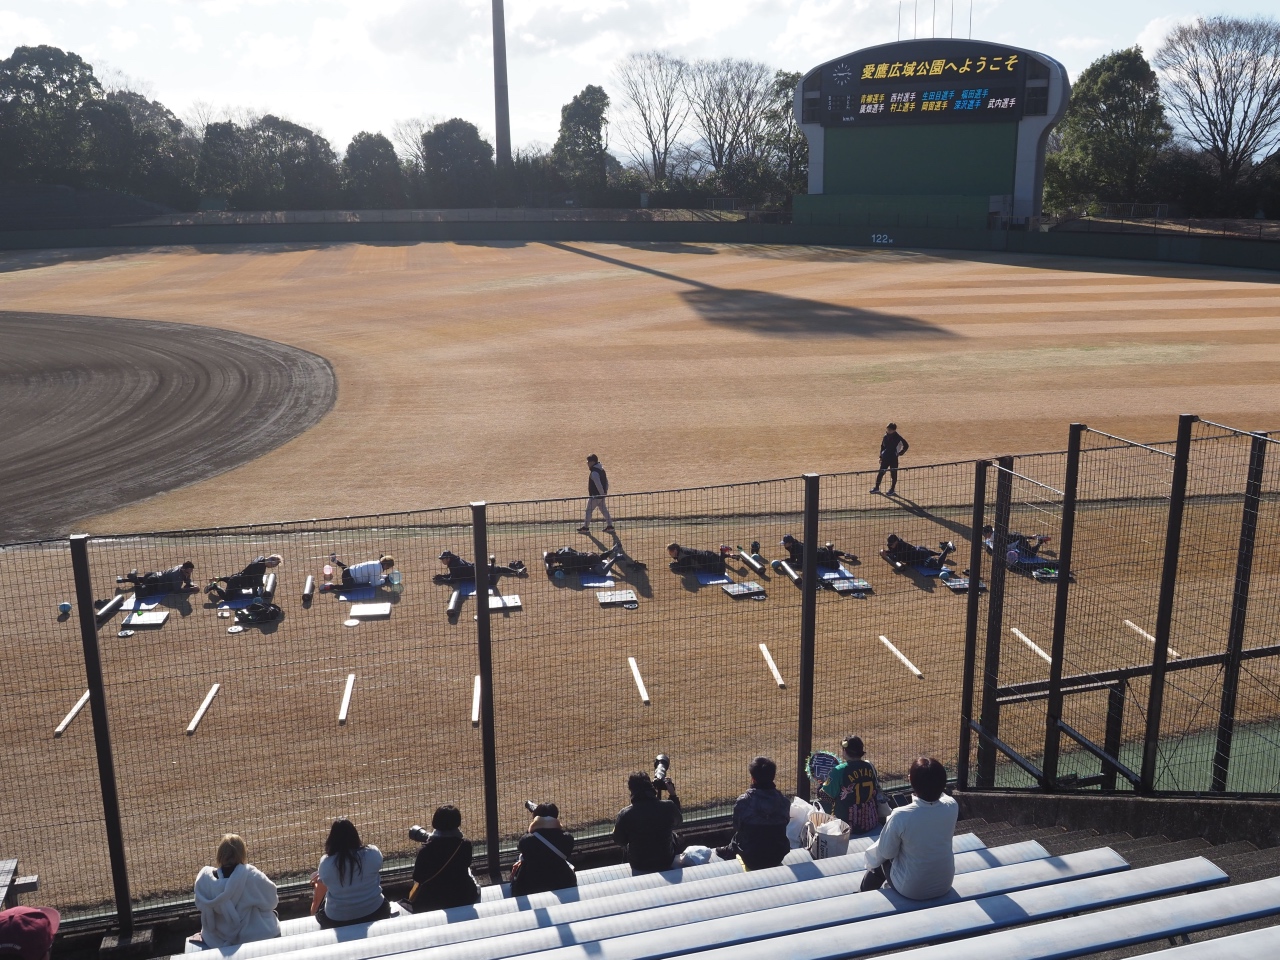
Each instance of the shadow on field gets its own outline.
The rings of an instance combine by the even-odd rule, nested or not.
[[[768,292],[720,287],[595,252],[556,242],[547,242],[547,246],[677,283],[691,288],[681,292],[682,298],[705,320],[712,323],[772,336],[821,335],[875,339],[880,338],[893,339],[905,337],[936,338],[954,338],[954,334],[919,319]]]

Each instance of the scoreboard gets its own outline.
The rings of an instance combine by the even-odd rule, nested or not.
[[[1023,118],[1028,58],[1023,51],[972,41],[925,40],[891,44],[870,48],[824,65],[820,72],[820,97],[806,91],[805,102],[807,116],[827,127],[1017,121]]]

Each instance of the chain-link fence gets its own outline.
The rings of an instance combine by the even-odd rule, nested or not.
[[[82,619],[67,541],[0,548],[0,567],[20,597],[0,613],[10,642],[0,683],[8,740],[0,762],[4,852],[42,876],[42,896],[77,917],[112,909],[114,869],[104,844],[102,752],[85,694],[88,651],[97,650],[119,808],[119,837],[132,903],[188,902],[191,879],[227,830],[246,837],[252,860],[280,882],[301,882],[316,867],[330,820],[345,815],[400,868],[413,852],[405,830],[454,802],[481,856],[492,839],[504,857],[527,823],[524,799],[555,801],[579,838],[603,837],[627,799],[626,776],[666,752],[689,819],[721,817],[748,782],[746,763],[758,753],[777,760],[779,787],[801,786],[803,756],[858,734],[888,787],[899,786],[916,755],[937,756],[968,785],[1139,788],[1167,791],[1276,792],[1277,608],[1264,572],[1280,526],[1280,460],[1275,441],[1201,423],[1186,441],[1186,497],[1177,495],[1179,446],[1138,444],[1080,429],[1077,451],[902,469],[892,498],[872,492],[872,472],[608,497],[614,531],[599,514],[582,534],[586,500],[533,501],[372,517],[88,539],[86,602],[120,597],[130,608]],[[236,607],[252,601],[225,578],[272,553],[277,618],[245,623],[204,587],[214,577]],[[448,578],[442,552],[473,560],[479,534],[496,569],[486,646],[473,593]],[[177,567],[191,559],[193,587],[144,598],[116,578]],[[344,565],[393,557],[396,582],[348,593],[341,586]],[[1181,499],[1181,554],[1169,580],[1170,507]],[[822,552],[810,583],[799,546],[809,528]],[[1243,544],[1259,556],[1251,596],[1242,591]],[[909,563],[886,551],[890,535],[921,549]],[[491,651],[492,700],[481,705],[483,651]],[[979,566],[991,599],[964,589]],[[957,739],[961,707],[979,735]],[[672,566],[669,544],[697,553]],[[483,746],[492,716],[492,753]]]

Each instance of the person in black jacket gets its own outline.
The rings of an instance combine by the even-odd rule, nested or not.
[[[534,893],[577,886],[576,873],[569,859],[574,845],[574,837],[562,829],[558,817],[558,807],[555,803],[537,804],[533,811],[534,818],[518,845],[519,858],[513,867],[510,879],[512,896],[525,896]]]
[[[846,560],[852,563],[857,562],[857,556],[836,548],[832,543],[828,542],[817,550],[817,562],[819,566],[835,569],[839,568],[841,560]],[[788,563],[796,570],[802,569],[803,563],[804,543],[790,534],[786,534],[779,543],[788,550]]]
[[[720,573],[726,573],[726,557],[732,554],[732,549],[726,545],[722,545],[718,550],[700,550],[684,547],[673,541],[667,547],[667,552],[672,561],[670,568],[673,572],[682,573],[705,571]]]
[[[480,900],[480,890],[470,869],[473,855],[471,842],[464,837],[460,829],[461,813],[454,805],[446,804],[437,808],[432,819],[432,830],[418,852],[412,876],[413,884],[405,901],[414,913],[473,904]],[[412,839],[420,836],[421,828],[415,828],[409,832]]]
[[[759,756],[750,761],[749,769],[752,785],[735,803],[733,815],[734,836],[729,845],[715,849],[716,854],[726,861],[740,856],[746,869],[751,870],[779,866],[791,847],[786,832],[790,817],[790,800],[775,787],[776,765],[770,758]]]
[[[879,457],[879,470],[871,493],[879,493],[881,482],[887,470],[890,475],[890,487],[886,495],[893,495],[895,491],[898,473],[899,457],[907,452],[910,444],[897,432],[897,424],[892,422],[887,425],[885,434],[882,440]]]
[[[190,592],[198,590],[191,580],[196,565],[188,559],[181,564],[162,571],[149,571],[140,575],[136,569],[116,578],[118,584],[132,584],[137,598],[161,597],[173,592]]]
[[[221,577],[217,577],[210,581],[205,590],[211,597],[221,601],[241,599],[246,591],[254,595],[261,594],[267,570],[275,568],[283,561],[279,553],[266,556],[259,556],[248,564],[239,573]],[[220,587],[219,582],[226,584]]]
[[[632,803],[619,813],[612,836],[614,842],[624,847],[634,875],[670,869],[677,854],[678,843],[673,831],[682,821],[681,809],[673,781],[668,777],[661,782],[670,799],[660,799],[650,777],[642,772],[631,773],[627,781]]]
[[[587,456],[587,464],[589,468],[588,499],[584,521],[577,532],[589,535],[593,513],[598,509],[606,522],[604,533],[614,533],[614,527],[611,515],[605,502],[608,492],[608,479],[605,469],[595,454]]]

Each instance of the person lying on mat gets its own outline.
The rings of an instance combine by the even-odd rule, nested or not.
[[[446,572],[432,576],[432,581],[439,584],[471,582],[475,581],[475,564],[460,557],[446,549],[437,558],[446,566]],[[491,586],[495,583],[498,576],[503,575],[519,576],[525,573],[525,564],[518,559],[505,566],[490,564],[490,576]]]
[[[678,573],[697,572],[707,572],[722,573],[726,572],[725,559],[734,552],[728,545],[721,545],[718,550],[698,550],[683,547],[673,541],[667,548],[668,555],[673,561],[670,565],[671,570]]]
[[[265,556],[259,556],[244,567],[239,573],[211,579],[205,590],[210,596],[222,601],[240,599],[246,592],[254,595],[261,594],[267,570],[277,567],[282,561],[282,557],[276,554]],[[225,586],[217,586],[221,581]]]
[[[125,575],[116,578],[118,584],[131,584],[134,588],[137,597],[162,596],[172,592],[190,592],[198,589],[191,580],[196,565],[189,559],[181,564],[162,571],[149,571],[140,575],[136,569]]]
[[[567,573],[580,572],[594,573],[602,575],[607,573],[612,564],[624,554],[621,542],[601,553],[579,551],[567,546],[554,551],[549,551],[544,554],[544,563],[549,574],[562,570]]]
[[[879,553],[884,559],[895,565],[921,566],[941,570],[948,555],[956,549],[954,543],[947,541],[939,543],[941,552],[931,550],[926,547],[914,545],[891,533],[887,539],[887,546]]]
[[[841,560],[856,562],[857,556],[835,548],[833,544],[829,542],[817,550],[817,565],[834,569],[838,568]],[[787,550],[789,555],[788,560],[789,565],[798,570],[802,568],[803,560],[804,543],[788,533],[782,538],[781,543]]]
[[[321,591],[343,591],[356,589],[365,586],[379,587],[385,584],[390,573],[395,566],[394,557],[383,555],[377,560],[371,560],[348,566],[340,561],[334,553],[330,558],[331,562],[341,569],[341,583],[322,585]]]
[[[1027,535],[1011,531],[1007,536],[1008,549],[1015,552],[1018,558],[1029,558],[1038,557],[1039,551],[1043,545],[1051,540],[1051,536],[1042,534],[1032,535]],[[990,523],[982,527],[983,538],[990,545],[994,545],[994,528]]]

